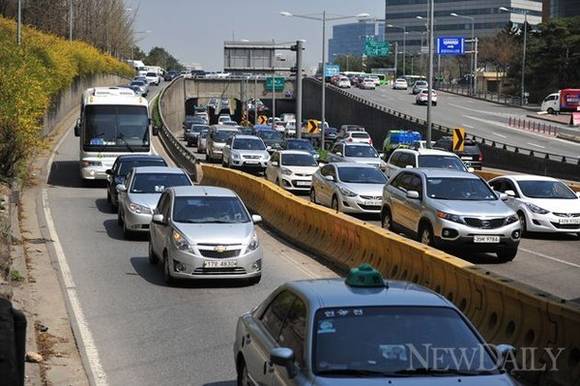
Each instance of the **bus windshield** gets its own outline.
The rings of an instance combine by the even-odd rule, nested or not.
[[[142,106],[97,105],[91,105],[86,107],[84,114],[84,136],[83,149],[90,151],[118,151],[124,149],[131,151],[141,151],[149,149],[149,122],[147,108]]]

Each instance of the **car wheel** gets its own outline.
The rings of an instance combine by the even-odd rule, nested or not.
[[[336,196],[333,196],[331,203],[331,208],[339,212],[339,205],[338,200]]]
[[[149,241],[148,252],[148,260],[151,265],[155,265],[157,264],[159,260],[155,253],[154,252],[151,241]]]
[[[391,231],[393,231],[392,217],[390,209],[388,207],[384,207],[382,212],[381,215],[381,222],[382,228]]]
[[[228,165],[226,163],[225,158],[222,157],[222,167],[227,167]]]
[[[418,241],[425,245],[432,246],[433,244],[433,232],[432,228],[430,224],[423,224],[420,229],[419,234],[419,239]]]
[[[316,193],[314,189],[312,188],[310,191],[310,201],[315,204],[317,204]]]
[[[554,109],[550,107],[550,108],[547,109],[547,113],[549,114],[553,114],[555,113]]]
[[[124,237],[126,240],[130,240],[131,239],[133,234],[131,230],[128,229],[125,221],[123,221],[123,233]]]
[[[515,257],[517,253],[517,248],[512,248],[508,249],[502,249],[497,251],[497,255],[501,262],[507,262],[512,261]]]
[[[164,282],[168,285],[172,286],[175,282],[175,279],[171,276],[170,272],[169,259],[166,253],[164,254],[163,265],[163,274]]]
[[[237,376],[237,386],[251,386],[252,384],[249,377],[248,372],[247,365],[246,367],[245,361],[242,360],[240,365],[239,368]]]
[[[110,205],[111,203],[111,196],[109,191],[107,188],[107,201]]]
[[[120,226],[122,226],[124,222],[122,217],[121,215],[121,211],[122,210],[118,209],[117,214],[117,224]]]
[[[517,213],[521,229],[521,236],[523,237],[527,232],[527,222],[524,213],[520,212]]]

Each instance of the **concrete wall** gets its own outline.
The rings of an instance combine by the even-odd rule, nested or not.
[[[247,81],[235,80],[197,79],[186,79],[185,99],[192,97],[225,97],[243,100],[253,98],[257,95],[258,98],[271,99],[272,93],[265,90],[265,80],[260,80],[256,82],[252,80]],[[284,92],[279,93],[275,96],[280,99],[285,98],[285,93],[289,91],[294,92],[294,81],[287,80],[285,86]],[[183,82],[180,86],[183,87]]]
[[[126,84],[129,80],[113,75],[96,75],[94,76],[75,79],[72,85],[52,99],[51,105],[43,120],[42,136],[47,136],[53,128],[57,126],[57,123],[63,120],[65,116],[71,112],[71,110],[80,106],[82,94],[87,88],[102,86],[116,86],[122,84]]]
[[[175,80],[166,88],[160,101],[160,107],[168,129],[174,134],[178,134],[182,129],[182,125],[185,118],[185,105],[184,82],[184,78],[179,78]]]

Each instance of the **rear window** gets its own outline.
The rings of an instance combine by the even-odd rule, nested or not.
[[[156,77],[157,75],[157,74],[153,72],[149,72],[145,75],[148,77]]]
[[[356,132],[351,134],[351,136],[354,138],[369,138],[369,135],[366,133],[360,133]]]
[[[185,174],[169,173],[141,173],[136,175],[133,181],[131,189],[131,193],[142,193],[144,194],[161,193],[168,187],[181,186],[189,186],[192,184]]]
[[[122,161],[120,165],[119,170],[117,173],[120,176],[126,176],[133,168],[137,167],[158,166],[162,167],[167,166],[166,162],[162,159],[156,159],[154,160],[130,160]]]

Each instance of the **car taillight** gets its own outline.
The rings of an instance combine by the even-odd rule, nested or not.
[[[480,152],[479,157],[479,161],[482,162],[483,160],[483,154],[484,153]]]
[[[349,137],[348,142],[352,142],[353,140],[354,139],[350,138]]]
[[[369,144],[372,145],[373,145],[372,139],[369,139]]]

